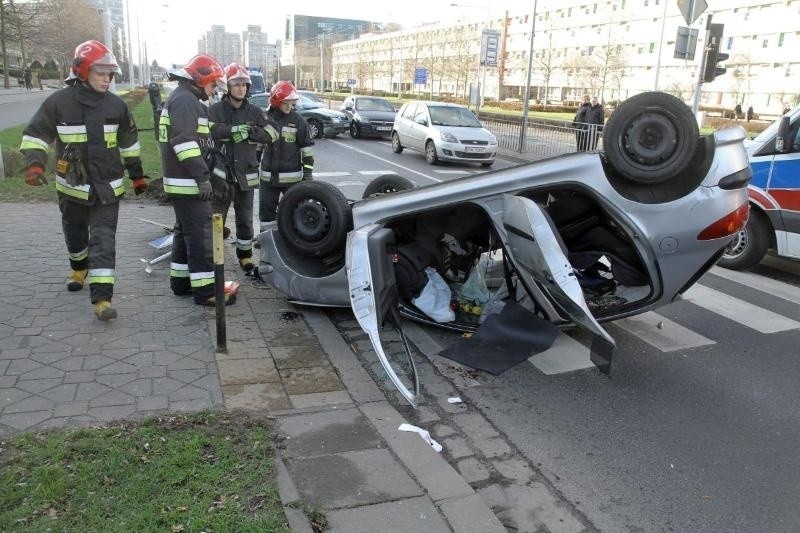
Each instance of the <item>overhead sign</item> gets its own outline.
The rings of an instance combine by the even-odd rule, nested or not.
[[[500,31],[491,29],[484,29],[482,30],[480,66],[497,67],[498,65],[498,61],[500,37]]]
[[[697,19],[708,7],[706,0],[677,0],[677,4],[681,13],[686,21],[687,24],[691,26]]]
[[[694,58],[698,36],[698,29],[683,27],[678,27],[676,38],[674,54],[674,58],[678,59],[693,60]]]
[[[414,69],[414,83],[417,84],[423,84],[423,85],[427,83],[427,78],[428,70],[425,68],[418,68],[420,67]]]
[[[347,81],[347,86],[352,87],[356,86],[357,84],[357,83],[356,79],[350,78]]]

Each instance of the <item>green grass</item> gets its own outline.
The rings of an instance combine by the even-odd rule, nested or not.
[[[274,455],[268,422],[245,414],[206,413],[152,418],[139,423],[126,423],[109,427],[39,434],[26,433],[0,444],[0,531],[186,531],[239,531],[290,532],[281,507],[275,483]]]

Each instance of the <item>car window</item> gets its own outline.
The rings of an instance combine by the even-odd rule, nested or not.
[[[482,127],[480,123],[474,115],[474,114],[465,108],[449,106],[429,106],[432,124],[444,126],[463,127]]]
[[[407,104],[401,115],[404,118],[409,120],[413,120],[415,111],[416,111],[417,105],[418,104],[409,103],[411,104]]]
[[[263,108],[267,107],[267,95],[257,95],[255,96],[251,96],[248,100],[251,104]]]
[[[324,107],[321,103],[313,100],[309,98],[299,94],[299,99],[297,107],[304,109],[312,109]]]
[[[423,118],[426,122],[427,120],[427,113],[426,106],[424,105],[418,105],[415,114],[414,112],[413,120],[415,121],[419,121]]]
[[[359,98],[356,102],[355,109],[362,111],[389,111],[393,113],[394,109],[388,101],[379,99],[369,98]]]

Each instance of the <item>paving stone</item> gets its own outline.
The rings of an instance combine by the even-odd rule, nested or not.
[[[34,395],[22,399],[12,404],[7,405],[3,410],[3,414],[12,413],[49,411],[55,406],[53,401],[42,397]]]
[[[93,382],[96,377],[95,371],[91,370],[82,370],[78,371],[74,371],[66,372],[63,379],[64,383],[82,383]]]
[[[230,410],[241,409],[253,411],[277,411],[293,408],[291,403],[280,381],[271,383],[222,385],[222,390],[226,408]]]
[[[493,467],[503,476],[508,479],[519,481],[526,482],[533,476],[533,472],[529,464],[525,461],[518,457],[507,458],[509,459],[493,460],[492,463]]]
[[[112,390],[89,400],[90,408],[99,407],[129,405],[135,403],[135,397],[134,397],[119,390]]]
[[[63,384],[41,392],[40,391],[39,395],[55,402],[68,402],[74,399],[77,389],[77,384]]]
[[[447,455],[453,459],[458,459],[474,455],[474,453],[464,438],[456,436],[443,440],[441,443]]]
[[[138,376],[141,378],[158,378],[165,377],[167,372],[167,366],[147,366],[139,369]]]
[[[95,370],[112,364],[115,360],[105,356],[101,355],[83,355],[83,361],[82,370]]]
[[[165,395],[170,393],[184,386],[184,383],[176,380],[169,377],[163,378],[153,378],[153,395]]]
[[[201,400],[209,397],[208,391],[191,385],[186,385],[168,395],[170,403],[178,401],[191,400]]]
[[[270,349],[278,369],[303,368],[328,365],[328,357],[317,343],[308,346],[270,347]]]
[[[216,352],[216,359],[218,362],[222,361],[226,361],[234,359],[251,359],[270,358],[271,354],[269,349],[261,347],[256,347],[248,346],[238,341],[234,342],[227,342],[227,352]]]
[[[16,388],[31,393],[37,393],[54,387],[62,383],[64,381],[59,378],[48,378],[50,379],[30,380],[17,380]],[[9,377],[16,378],[16,376],[11,376]]]
[[[291,369],[280,370],[279,373],[288,395],[297,395],[321,392],[327,392],[345,389],[331,365],[319,367]]]
[[[154,411],[167,409],[169,405],[167,396],[164,395],[140,397],[136,399],[136,411]]]
[[[314,407],[320,407],[343,404],[352,404],[352,399],[346,390],[296,395],[290,395],[289,398],[292,404],[295,409],[304,409]]]
[[[14,387],[18,379],[18,376],[8,376],[2,375],[2,364],[0,364],[0,389],[2,389]],[[2,391],[0,391],[0,395],[2,395]]]
[[[2,419],[2,423],[15,429],[21,431],[27,430],[28,429],[51,417],[52,413],[50,409],[45,411],[29,412],[25,412],[13,414],[3,414]]]
[[[423,491],[408,475],[387,450],[359,450],[315,457],[301,457],[287,463],[287,468],[295,481],[299,492],[309,504],[325,509],[333,509],[378,503],[412,497],[421,496]]]
[[[455,430],[450,426],[446,424],[436,424],[433,429],[432,434],[438,437],[443,438],[447,437],[455,433]]]
[[[120,387],[119,390],[136,397],[146,397],[152,394],[152,379],[136,379]]]
[[[265,359],[235,359],[218,362],[220,381],[221,385],[248,384],[275,382],[281,380],[277,370],[272,360],[264,358]]]
[[[372,533],[378,531],[385,533],[403,533],[415,531],[429,533],[449,533],[451,529],[439,514],[429,497],[416,497],[397,501],[364,506],[354,508],[329,511],[326,515],[328,523],[328,528],[331,532],[364,533]]]
[[[27,392],[16,388],[10,388],[8,389],[3,389],[0,393],[0,409],[4,409],[6,406],[14,404],[32,395]]]
[[[88,415],[97,419],[105,422],[125,419],[134,413],[136,409],[135,405],[131,404],[127,405],[118,405],[102,407],[91,407],[88,411]]]
[[[283,453],[286,458],[322,455],[361,449],[381,447],[381,437],[357,408],[344,408],[280,417],[279,422],[279,432],[286,437],[286,448]]]
[[[216,403],[210,398],[205,398],[174,401],[170,401],[169,406],[169,411],[190,412],[195,412],[203,410],[212,410],[222,405]]]
[[[457,463],[457,468],[466,481],[471,484],[486,480],[490,477],[490,472],[477,458],[468,458],[462,460]]]
[[[457,415],[452,418],[455,424],[459,426],[464,433],[474,440],[483,440],[499,436],[497,432],[485,419],[480,413],[466,413]]]
[[[494,510],[498,519],[511,531],[546,531],[556,533],[577,533],[586,531],[585,526],[576,518],[572,514],[568,508],[541,483],[531,483],[527,484],[513,484],[509,486],[493,484],[478,491],[480,498]]]
[[[523,530],[507,529],[498,519],[477,494],[474,493],[466,496],[451,498],[438,502],[440,509],[447,519],[454,531],[461,533],[507,533],[507,531],[543,532],[548,530]]]
[[[494,458],[506,455],[511,453],[511,449],[504,439],[500,438],[491,438],[493,439],[481,440],[473,440],[474,447],[477,447],[486,458]]]
[[[20,375],[19,380],[35,380],[52,378],[54,379],[61,378],[65,375],[64,371],[48,366],[41,366],[41,367],[33,369]]]
[[[56,417],[69,417],[86,414],[88,411],[88,401],[70,401],[68,402],[60,402],[55,405],[53,416]]]

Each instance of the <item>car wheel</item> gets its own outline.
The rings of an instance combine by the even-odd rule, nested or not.
[[[352,226],[351,208],[346,198],[340,190],[330,183],[318,181],[304,181],[293,185],[287,190],[280,201],[277,216],[278,230],[290,248],[303,255],[317,257],[326,256],[344,247],[347,234]]]
[[[355,122],[351,122],[350,127],[350,136],[353,138],[357,138],[360,136],[359,129],[356,123]]]
[[[434,141],[430,140],[426,142],[425,149],[425,157],[428,164],[434,165],[438,163],[438,158]]]
[[[314,119],[309,119],[308,122],[309,132],[312,139],[321,138],[323,134],[323,126],[318,120]]]
[[[490,161],[481,163],[481,167],[490,167],[494,164],[494,160],[492,161]]]
[[[741,270],[749,268],[760,262],[768,250],[771,240],[771,227],[765,216],[760,212],[751,209],[748,221],[743,229],[737,233],[726,247],[717,265],[734,270]]]
[[[362,196],[363,199],[390,193],[413,189],[415,186],[413,182],[401,176],[394,174],[384,174],[373,179],[366,187]]]
[[[699,135],[698,126],[690,108],[677,98],[669,94],[657,92],[646,92],[634,96],[622,102],[609,119],[604,129],[605,156],[615,171],[623,178],[638,184],[660,184],[696,171],[690,166]]]
[[[400,142],[399,135],[395,132],[393,132],[392,135],[391,139],[392,147],[393,152],[398,154],[402,153],[403,149],[403,147]]]

